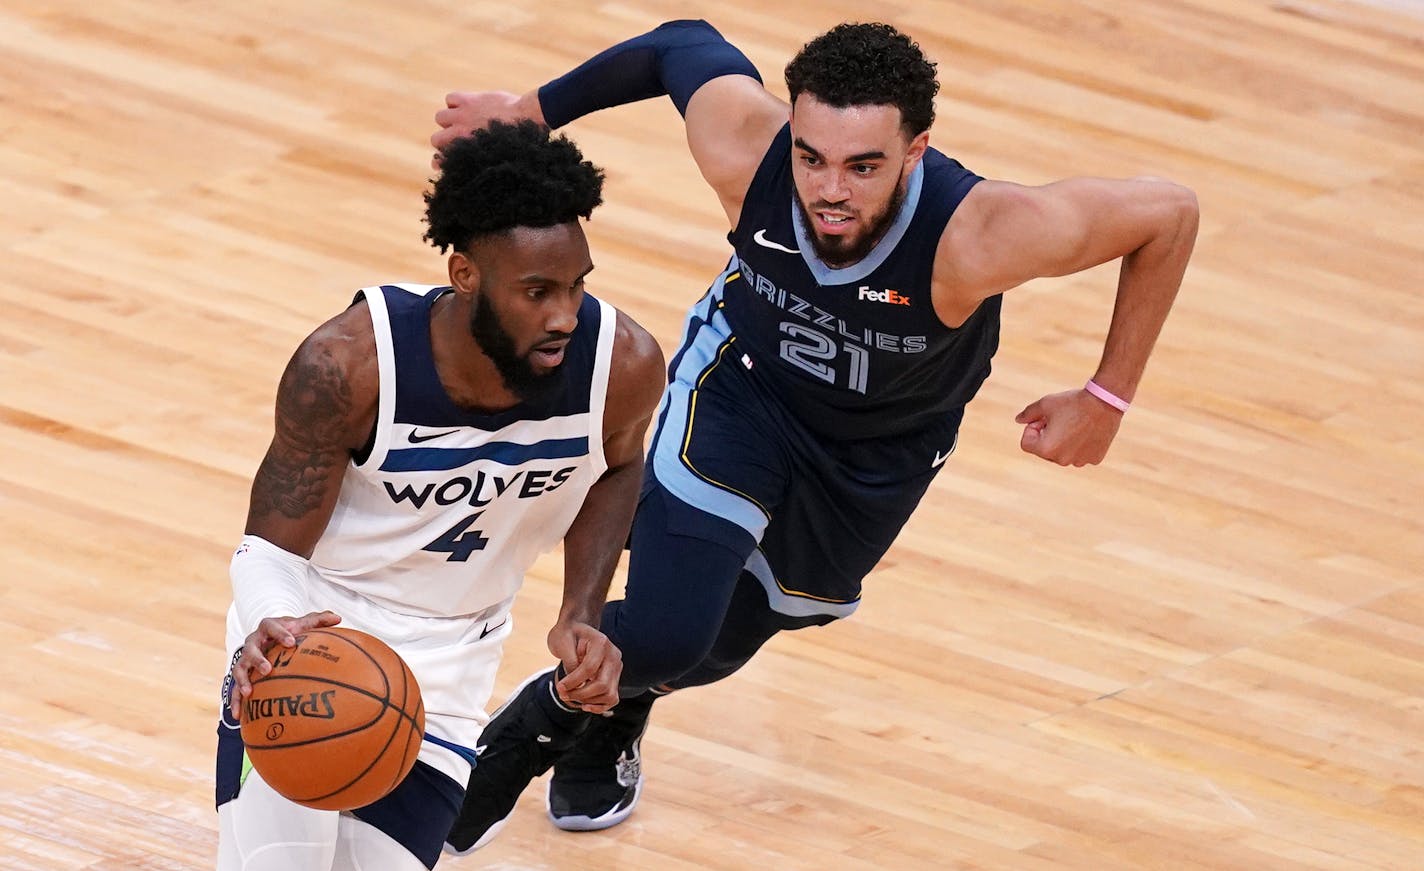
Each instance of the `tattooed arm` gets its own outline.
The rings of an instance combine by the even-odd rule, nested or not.
[[[330,519],[349,458],[366,443],[375,421],[379,386],[374,340],[369,312],[364,302],[350,308],[317,329],[296,350],[281,379],[277,393],[274,437],[253,481],[246,531],[295,554],[309,558]]]
[[[294,647],[296,634],[318,626],[334,625],[340,618],[330,612],[299,613],[306,610],[304,588],[307,563],[332,514],[349,458],[366,443],[375,422],[380,389],[372,323],[365,303],[355,305],[317,329],[297,348],[282,377],[277,392],[274,437],[253,481],[245,538],[231,565],[234,600],[240,624],[250,632],[232,665],[232,708],[236,716],[240,699],[250,693],[249,670],[265,674],[270,668],[263,654],[274,642]]]

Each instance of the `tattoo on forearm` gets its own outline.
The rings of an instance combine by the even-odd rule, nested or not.
[[[309,359],[294,360],[282,377],[277,400],[275,438],[255,477],[252,495],[252,508],[255,513],[279,513],[290,518],[298,518],[319,507],[326,498],[328,477],[333,466],[345,463],[348,457],[343,441],[347,418],[352,406],[350,388],[344,373],[328,353],[320,351]]]

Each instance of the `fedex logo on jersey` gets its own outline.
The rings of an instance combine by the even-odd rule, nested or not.
[[[880,351],[909,354],[923,353],[927,347],[927,338],[922,335],[901,336],[866,327],[858,327],[797,294],[780,287],[769,279],[753,271],[744,260],[739,258],[738,267],[742,278],[750,289],[769,303],[824,330],[827,340],[843,339]],[[860,298],[905,305],[910,305],[910,298],[894,290],[872,291],[868,285],[859,289]],[[825,349],[813,348],[810,355],[825,359]],[[820,340],[814,340],[819,348]]]
[[[857,299],[864,301],[869,301],[907,306],[911,304],[910,298],[893,289],[873,290],[868,286],[859,286]]]

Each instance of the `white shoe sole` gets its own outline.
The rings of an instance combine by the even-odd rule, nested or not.
[[[597,831],[613,827],[621,823],[631,815],[639,802],[644,783],[644,778],[641,772],[634,786],[633,800],[624,808],[610,811],[597,817],[591,817],[584,815],[576,815],[557,817],[553,814],[549,796],[553,786],[552,779],[546,792],[546,813],[551,822],[558,828],[565,831]]]

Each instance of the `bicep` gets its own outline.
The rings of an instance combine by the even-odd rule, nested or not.
[[[775,136],[789,118],[789,109],[785,103],[765,90],[761,83],[748,76],[732,75],[713,79],[698,89],[689,102],[685,115],[686,133],[690,151],[704,178],[717,194],[734,226],[743,200],[760,163]]]
[[[1182,187],[1156,179],[1117,180],[1096,178],[1073,178],[1034,188],[1002,182],[981,182],[964,202],[978,211],[978,219],[965,223],[970,232],[957,248],[974,266],[977,281],[998,292],[1035,278],[1068,275],[1128,255],[1167,230],[1177,218]]]
[[[608,395],[605,408],[603,449],[610,472],[622,466],[641,463],[646,432],[660,401],[666,382],[666,373],[664,357],[656,340],[639,325],[620,312]]]
[[[1047,185],[1042,190],[1049,233],[1054,226],[1062,228],[1048,253],[1047,266],[1054,270],[1051,274],[1066,275],[1122,257],[1142,247],[1162,233],[1177,217],[1176,204],[1181,187],[1156,179],[1116,180],[1078,177]]]
[[[368,415],[346,369],[329,347],[309,339],[290,361],[279,386],[276,404],[274,435],[252,484],[246,532],[263,538],[293,553],[309,557],[329,521],[351,453],[365,437],[356,435]]]
[[[644,455],[644,443],[650,417],[644,417],[632,424],[607,435],[604,440],[604,455],[609,470],[614,471],[632,465],[641,465]]]
[[[259,536],[293,553],[309,558],[329,521],[340,485],[346,458],[344,454],[290,443],[274,438],[254,478],[245,533]]]

